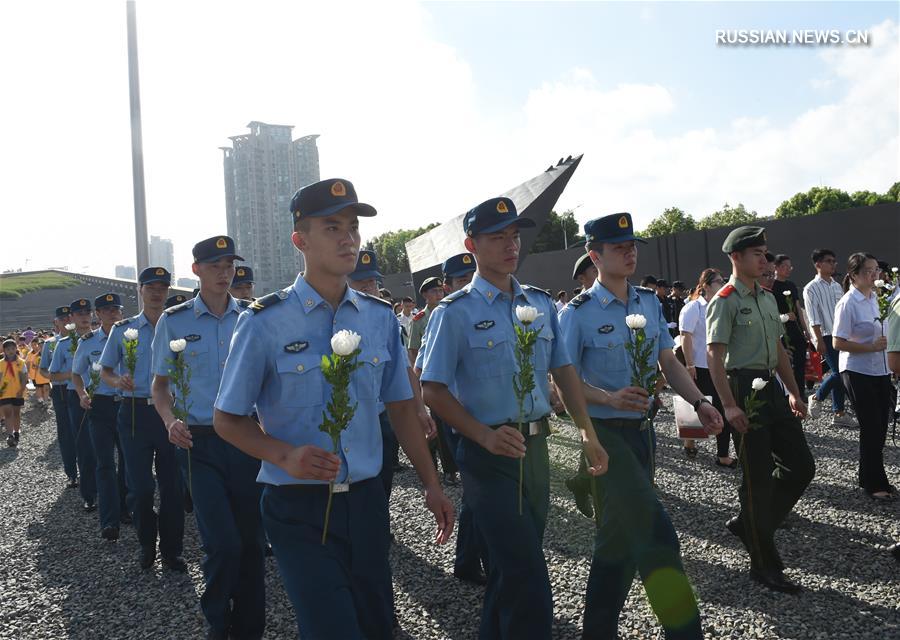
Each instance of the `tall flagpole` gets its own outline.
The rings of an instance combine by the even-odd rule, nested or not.
[[[133,182],[134,218],[136,257],[136,278],[149,264],[149,257],[146,212],[143,159],[141,114],[136,23],[136,0],[126,0],[127,16],[127,33],[131,131]],[[138,307],[142,307],[140,295],[137,295]]]

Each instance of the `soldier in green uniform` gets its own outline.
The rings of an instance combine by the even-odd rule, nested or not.
[[[790,359],[780,341],[782,325],[774,296],[755,282],[766,268],[766,243],[765,228],[745,225],[734,230],[725,239],[723,250],[732,261],[733,273],[729,281],[709,303],[707,313],[707,337],[710,373],[724,408],[724,417],[735,430],[743,474],[739,495],[741,506],[740,514],[726,523],[728,531],[740,538],[750,555],[752,579],[773,590],[795,594],[801,588],[783,575],[784,566],[774,544],[774,532],[799,499],[814,476],[815,464],[804,436],[800,420],[808,412],[794,378]],[[745,410],[757,377],[767,384],[755,392],[761,406],[749,415]],[[781,384],[774,379],[777,371]]]
[[[436,277],[430,277],[423,281],[419,288],[419,292],[425,301],[426,307],[415,315],[410,326],[409,337],[407,345],[411,364],[414,364],[419,351],[422,347],[422,339],[431,313],[445,295],[441,280]]]

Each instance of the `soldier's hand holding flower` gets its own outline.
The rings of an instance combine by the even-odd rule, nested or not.
[[[500,455],[517,459],[525,457],[526,449],[524,442],[525,438],[521,431],[516,427],[508,425],[504,425],[496,429],[487,429],[484,436],[479,444],[490,452],[495,455]]]
[[[341,466],[340,458],[336,455],[314,445],[306,445],[291,449],[278,464],[289,474],[294,478],[306,480],[316,480],[328,482],[333,482],[336,478]]]

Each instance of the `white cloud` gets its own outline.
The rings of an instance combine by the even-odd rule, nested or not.
[[[365,235],[445,220],[537,173],[561,156],[585,152],[585,159],[559,204],[562,209],[580,204],[579,220],[620,209],[633,211],[640,226],[673,203],[701,216],[730,201],[769,214],[782,198],[822,182],[849,190],[883,190],[897,178],[897,25],[889,21],[872,29],[872,46],[824,50],[825,80],[846,87],[842,99],[805,111],[783,127],[736,112],[729,126],[663,134],[657,132],[678,109],[677,88],[651,83],[610,86],[584,66],[556,78],[539,79],[520,108],[496,116],[474,84],[471,61],[435,38],[426,5],[399,4],[179,2],[159,0],[138,5],[149,233],[172,238],[176,244],[176,270],[187,276],[191,244],[225,230],[221,147],[251,120],[296,125],[295,136],[318,133],[323,176],[352,178],[362,198],[379,208],[379,217],[363,222]],[[7,126],[0,172],[8,183],[0,193],[0,208],[13,219],[30,222],[47,231],[34,247],[23,242],[3,251],[0,267],[60,264],[104,266],[134,261],[124,2],[21,4],[4,7],[4,23],[22,25],[0,40],[0,57],[17,62],[4,70],[0,91],[17,99],[0,101],[0,117]]]

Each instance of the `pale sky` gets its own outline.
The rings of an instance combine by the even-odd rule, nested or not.
[[[566,155],[586,154],[557,208],[577,207],[578,222],[611,212],[631,210],[640,229],[667,206],[679,206],[699,219],[729,202],[770,215],[782,200],[818,184],[883,192],[898,179],[898,86],[900,82],[898,3],[457,3],[138,0],[138,14],[148,231],[175,242],[177,276],[189,276],[190,248],[199,239],[226,232],[221,150],[251,120],[294,125],[295,137],[318,133],[322,176],[353,180],[360,197],[378,208],[379,216],[362,222],[364,236],[446,220],[536,174]],[[4,231],[13,223],[20,234],[4,237],[0,269],[61,266],[112,276],[114,264],[134,264],[133,216],[124,0],[79,1],[5,2],[0,9],[0,117],[6,127],[0,163],[0,202]],[[807,29],[868,30],[870,46],[723,47],[715,44],[715,29]]]

